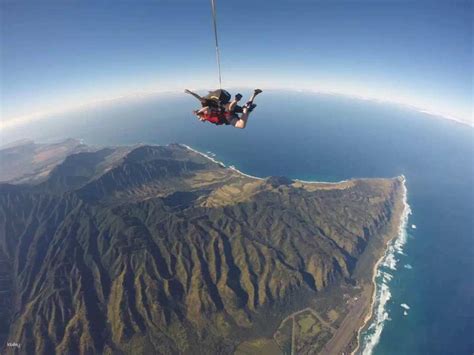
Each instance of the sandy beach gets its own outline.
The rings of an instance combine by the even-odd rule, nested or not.
[[[385,250],[384,252],[376,262],[373,267],[372,274],[370,305],[364,318],[357,331],[357,335],[356,348],[350,354],[355,354],[362,349],[360,348],[361,344],[360,336],[362,331],[370,325],[374,315],[374,308],[376,301],[377,286],[376,281],[377,272],[382,262],[387,255],[388,250],[388,246],[402,236],[406,227],[407,227],[408,217],[411,211],[407,201],[407,191],[405,183],[405,177],[403,176],[402,186],[403,192],[402,206],[395,209],[397,213],[395,225],[398,225],[397,234],[386,241]]]
[[[410,208],[407,202],[407,190],[405,184],[405,177],[401,176],[401,187],[403,191],[402,199],[398,199],[395,203],[393,211],[393,220],[389,229],[381,237],[383,246],[377,248],[372,255],[368,256],[366,263],[373,264],[371,267],[371,273],[360,282],[361,291],[351,305],[348,312],[330,340],[326,344],[322,352],[325,354],[357,354],[360,350],[360,336],[362,331],[368,327],[373,319],[377,291],[376,278],[378,270],[387,255],[390,245],[400,238],[407,225],[408,216],[410,212]],[[338,182],[330,182],[306,181],[295,179],[293,184],[309,187],[313,186],[318,189],[335,189],[339,188],[344,189],[352,186],[354,180],[346,180]],[[216,163],[248,178],[260,180],[264,179],[246,174],[240,171],[233,166],[228,166],[209,155],[201,152],[186,145],[182,145],[186,148]]]

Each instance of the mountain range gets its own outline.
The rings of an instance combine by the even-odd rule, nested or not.
[[[392,229],[402,192],[402,178],[351,180],[339,183],[309,183],[282,177],[255,178],[247,176],[180,144],[164,146],[90,147],[71,140],[56,145],[44,163],[36,157],[40,152],[51,151],[51,146],[6,147],[0,152],[3,182],[0,186],[0,340],[6,353],[69,354],[169,354],[173,353],[204,354],[249,353],[248,345],[259,338],[271,341],[282,354],[291,350],[296,340],[284,340],[284,320],[293,313],[308,307],[315,311],[314,319],[326,324],[327,335],[321,347],[335,334],[351,309],[346,297],[356,295],[372,278],[372,267],[387,241],[382,236]],[[9,172],[5,157],[14,154],[19,163]],[[21,348],[9,346],[14,341]]]

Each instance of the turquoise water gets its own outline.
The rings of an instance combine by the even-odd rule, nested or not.
[[[249,174],[258,176],[283,175],[298,179],[334,181],[355,177],[388,177],[405,174],[408,193],[408,202],[413,212],[408,223],[416,225],[416,229],[408,228],[407,242],[403,248],[403,254],[396,253],[397,269],[389,271],[394,277],[387,283],[392,296],[384,308],[388,316],[379,341],[374,350],[374,354],[473,354],[474,317],[472,273],[474,269],[473,217],[474,213],[474,132],[472,128],[448,121],[438,119],[397,106],[327,95],[316,95],[280,92],[267,92],[257,99],[258,106],[246,130],[241,131],[227,127],[217,127],[196,121],[190,113],[195,103],[191,97],[171,95],[160,98],[137,99],[133,102],[122,103],[58,117],[47,122],[30,124],[27,136],[43,140],[51,140],[72,137],[84,138],[86,143],[105,144],[128,144],[140,142],[164,144],[172,142],[184,143],[204,152],[210,151],[216,154],[218,159]],[[26,137],[24,131],[12,131],[1,134],[3,141]],[[409,310],[402,309],[401,304],[409,305]]]

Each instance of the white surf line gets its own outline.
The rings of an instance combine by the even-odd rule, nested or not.
[[[235,166],[231,165],[228,168],[246,177],[259,180],[264,180],[266,179],[254,176],[244,173],[236,168]]]
[[[337,181],[318,181],[316,180],[312,181],[297,179],[292,179],[293,181],[302,183],[311,184],[339,184],[363,180],[377,180],[381,178],[373,177],[355,177],[353,178]],[[404,175],[401,175],[402,178],[405,179]]]
[[[402,213],[401,223],[400,223],[397,237],[389,243],[387,250],[382,257],[377,263],[377,271],[374,275],[375,288],[373,301],[371,309],[371,314],[372,324],[365,330],[373,332],[365,336],[365,339],[359,339],[362,355],[371,355],[379,342],[385,322],[390,318],[386,310],[386,305],[391,296],[391,294],[388,283],[382,279],[381,284],[377,284],[375,276],[382,276],[387,272],[380,269],[382,266],[391,270],[396,270],[396,265],[398,261],[395,257],[396,252],[401,252],[407,240],[407,231],[408,221],[411,210],[407,200],[407,191],[405,183],[405,178],[403,175],[403,199],[404,209]]]
[[[261,180],[266,180],[263,178],[244,173],[238,169],[233,165],[228,166],[224,163],[214,158],[216,154],[210,151],[204,153],[183,143],[177,143],[182,146],[183,146],[189,150],[194,152],[206,158],[215,163],[232,170],[238,173],[243,176],[254,179]],[[363,180],[378,179],[376,178],[365,178],[355,178],[347,179],[339,181],[319,181],[315,180],[313,181],[303,180],[295,178],[289,178],[293,181],[307,184],[323,184],[336,185],[350,182],[359,180]],[[402,174],[403,182],[405,178]]]
[[[213,157],[207,154],[201,152],[185,144],[179,143],[182,146],[193,152],[194,152],[200,155],[217,164],[222,166],[223,167],[227,167],[223,162],[219,161]]]
[[[224,167],[234,171],[243,176],[254,179],[260,180],[264,180],[266,179],[262,178],[254,176],[244,173],[236,168],[234,165],[227,166],[222,162],[207,154],[199,151],[185,144],[181,144],[181,145],[194,152],[210,160],[211,161]]]
[[[292,179],[293,181],[308,184],[339,184],[353,181],[354,179],[350,179],[342,180],[337,182],[331,181],[311,181],[296,179]],[[361,179],[363,179],[362,177]]]

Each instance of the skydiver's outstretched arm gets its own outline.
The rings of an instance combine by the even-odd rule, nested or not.
[[[238,102],[241,100],[242,96],[241,94],[237,94],[234,99],[229,103],[226,106],[226,111],[231,112],[233,112]]]
[[[196,110],[192,112],[198,117],[200,121],[204,121],[203,115],[207,114],[209,111],[209,107],[205,106],[207,107],[204,107],[199,110]]]
[[[194,111],[194,113],[198,115],[203,113],[207,113],[209,109],[209,107],[204,107],[199,110]]]
[[[193,92],[187,89],[185,89],[184,92],[193,96],[201,102],[203,102],[204,98]]]

